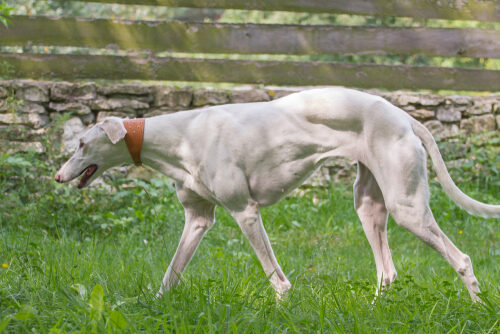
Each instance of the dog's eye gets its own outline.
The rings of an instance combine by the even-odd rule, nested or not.
[[[84,147],[85,145],[86,144],[82,141],[80,141],[79,147],[80,149]]]

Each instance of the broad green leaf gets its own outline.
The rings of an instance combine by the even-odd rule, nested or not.
[[[31,307],[31,306],[24,305],[19,312],[18,311],[14,317],[17,320],[23,321],[31,319],[35,317],[33,310]]]
[[[6,315],[1,321],[0,319],[0,333],[4,331],[7,327],[9,323],[12,318],[10,315]]]
[[[108,330],[110,333],[123,331],[127,326],[127,321],[123,315],[120,311],[115,310],[111,312],[107,326]]]
[[[91,310],[91,320],[100,320],[102,316],[102,314],[104,307],[104,294],[102,286],[100,284],[96,284],[93,289],[90,296],[90,300],[89,302]]]

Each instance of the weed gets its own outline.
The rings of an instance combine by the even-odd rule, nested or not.
[[[0,23],[2,23],[6,28],[10,22],[11,22],[9,18],[11,16],[11,12],[12,12],[14,8],[9,6],[2,0],[2,2],[0,2]]]
[[[15,72],[15,66],[6,61],[0,61],[0,79],[7,79],[12,78],[12,77]]]

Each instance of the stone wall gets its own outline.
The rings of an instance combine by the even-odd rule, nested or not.
[[[16,152],[31,150],[41,153],[45,152],[44,140],[51,125],[62,114],[70,114],[69,118],[63,126],[60,136],[63,152],[67,153],[73,150],[76,143],[75,139],[89,126],[110,115],[130,118],[152,116],[211,105],[248,102],[269,101],[287,95],[301,89],[266,88],[268,89],[246,88],[229,90],[211,89],[194,89],[190,87],[179,88],[157,85],[146,85],[135,83],[101,85],[93,83],[45,82],[23,81],[0,81],[0,141],[1,151]],[[453,142],[458,135],[498,130],[500,127],[500,95],[479,96],[447,95],[425,94],[399,91],[393,92],[383,92],[372,90],[370,93],[382,96],[426,125],[438,140],[447,140]],[[325,184],[331,179],[337,180],[353,173],[352,162],[340,159],[326,165],[309,180],[310,184]]]

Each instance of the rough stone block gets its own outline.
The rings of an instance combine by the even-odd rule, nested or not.
[[[15,99],[31,102],[49,102],[49,91],[46,83],[42,82],[36,82],[18,81],[13,84],[15,91]]]
[[[459,105],[463,105],[468,106],[472,105],[472,99],[470,96],[458,95],[453,95],[446,97],[446,103],[449,104],[457,106]]]
[[[362,91],[364,91],[364,92],[381,97],[385,99],[391,103],[395,105],[397,105],[397,101],[396,96],[398,92],[388,92],[382,91],[375,89],[367,89]]]
[[[83,100],[87,101],[95,99],[97,96],[95,83],[76,84],[67,82],[59,82],[57,83],[53,83],[50,90],[50,94],[51,100],[56,101],[66,101]]]
[[[0,144],[5,152],[9,153],[13,153],[33,151],[38,153],[42,153],[45,152],[45,148],[42,144],[41,142],[31,142],[9,141],[1,141]]]
[[[193,89],[190,87],[180,89],[168,86],[155,86],[154,93],[154,105],[158,107],[165,106],[172,108],[178,109],[183,108],[188,108],[191,104],[193,100]]]
[[[21,103],[14,101],[14,102],[7,100],[0,100],[0,112],[5,113],[15,113],[13,114],[21,113],[26,114],[28,113],[45,114],[47,113],[46,109],[42,105],[35,103],[21,101]]]
[[[444,124],[440,122],[437,120],[433,120],[423,123],[437,140],[453,137],[459,135],[460,131],[459,127],[455,124]]]
[[[495,110],[494,109],[495,105],[500,105],[500,97],[494,98],[496,97],[486,97],[482,98],[478,98],[474,100],[472,107],[466,109],[466,114],[471,115],[479,115],[491,113]]]
[[[152,87],[148,86],[138,83],[126,83],[122,84],[114,84],[103,86],[98,86],[97,89],[98,93],[106,96],[123,94],[124,95],[147,95],[152,93]]]
[[[63,132],[61,140],[62,140],[62,148],[64,153],[69,153],[74,151],[78,147],[79,143],[79,139],[82,134],[87,130],[87,128],[78,117],[73,117],[66,122],[63,127]]]
[[[420,94],[420,96],[419,101],[415,104],[428,107],[437,106],[445,102],[445,100],[443,96],[432,94]]]
[[[7,100],[0,99],[0,113],[10,112],[9,111],[9,104]]]
[[[217,90],[201,89],[203,90],[198,90],[194,92],[193,105],[196,107],[207,105],[216,105],[225,104],[229,102],[228,93],[224,90]]]
[[[170,108],[164,107],[160,107],[162,108],[157,108],[150,111],[144,114],[143,117],[147,118],[148,117],[152,117],[167,114],[174,113],[178,111]]]
[[[58,103],[54,102],[50,102],[48,107],[53,111],[61,113],[69,112],[78,115],[86,115],[91,114],[91,109],[87,105],[77,102]]]
[[[451,106],[447,105],[449,106],[442,106],[437,109],[436,116],[437,119],[442,122],[457,122],[461,120],[462,116],[461,112],[457,110]]]
[[[34,103],[26,102],[24,103],[19,105],[15,105],[14,108],[16,112],[21,113],[27,114],[29,113],[42,114],[46,114],[47,112],[45,108],[42,105]]]
[[[89,125],[95,123],[96,117],[93,113],[91,113],[89,114],[80,116],[80,118],[85,125]]]
[[[113,116],[123,118],[129,118],[130,116],[130,114],[118,111],[102,111],[98,113],[97,116],[96,122],[100,122],[104,120],[107,117]]]
[[[4,99],[5,98],[9,95],[8,92],[7,88],[3,87],[0,86],[0,99]]]
[[[46,125],[49,121],[49,117],[46,115],[37,114],[33,113],[27,114],[17,114],[9,113],[7,114],[0,114],[0,124],[20,124],[27,125],[31,127],[36,129],[42,127],[40,126]]]
[[[416,110],[408,111],[407,111],[410,115],[418,120],[426,120],[431,119],[435,117],[435,111],[431,110],[423,109],[414,109]]]
[[[395,95],[394,104],[401,107],[412,104],[415,105],[419,103],[421,99],[421,98],[420,94],[407,92],[397,92]]]
[[[389,94],[379,93],[373,92],[373,94],[381,96],[388,100],[390,102],[400,107],[403,107],[411,105],[429,107],[434,107],[444,103],[445,101],[444,97],[439,95],[431,94],[422,94],[410,92],[403,91],[399,91],[388,95]]]
[[[153,94],[147,95],[135,95],[117,94],[113,94],[105,96],[106,98],[115,99],[130,99],[151,105],[153,104],[154,100]]]
[[[259,102],[272,100],[269,95],[264,89],[246,89],[244,90],[233,90],[230,92],[231,98],[231,103],[238,103]]]
[[[47,134],[49,128],[43,128],[35,130],[23,125],[0,125],[0,139],[6,139],[10,141],[36,141],[40,139]]]
[[[136,115],[136,110],[147,109],[149,108],[149,104],[139,101],[131,99],[110,99],[98,98],[98,99],[91,101],[90,104],[91,109],[95,110],[110,111],[120,111],[126,113]]]
[[[483,132],[495,130],[496,126],[496,122],[494,114],[488,114],[484,115],[462,120],[460,124],[461,128],[467,133],[479,134]]]

